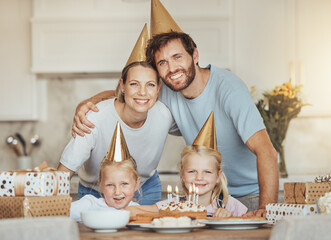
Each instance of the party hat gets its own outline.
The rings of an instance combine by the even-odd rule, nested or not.
[[[212,111],[207,120],[201,129],[196,138],[192,144],[193,145],[198,145],[213,149],[217,151],[216,135],[215,130],[214,118],[214,114]]]
[[[108,152],[105,158],[111,161],[120,162],[122,161],[130,158],[130,154],[122,131],[120,125],[118,121],[116,127],[117,128],[115,128],[111,142]]]
[[[151,0],[151,22],[150,26],[151,36],[152,37],[157,34],[170,32],[172,31],[179,32],[183,32],[169,13],[159,0]]]
[[[147,24],[145,24],[134,47],[128,60],[125,66],[126,66],[133,62],[140,61],[145,61],[146,59],[146,57],[145,53],[147,45],[147,42],[149,38],[147,26]]]

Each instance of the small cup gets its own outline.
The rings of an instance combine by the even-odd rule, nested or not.
[[[21,156],[17,158],[18,169],[31,169],[32,167],[32,158],[29,156]]]

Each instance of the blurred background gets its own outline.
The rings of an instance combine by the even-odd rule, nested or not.
[[[24,140],[27,155],[31,156],[32,166],[37,166],[44,160],[52,167],[57,167],[62,151],[70,139],[72,121],[77,103],[101,91],[115,88],[121,71],[144,24],[149,24],[150,8],[150,1],[136,0],[0,0],[0,171],[18,168],[17,149],[7,142],[9,136],[19,133]],[[197,44],[200,56],[200,66],[205,66],[210,63],[231,70],[245,82],[248,88],[254,85],[261,98],[262,93],[291,79],[293,84],[302,84],[303,100],[312,105],[303,108],[299,116],[291,122],[285,142],[285,156],[289,177],[301,177],[331,173],[331,167],[331,88],[331,0],[322,0],[165,0],[161,1],[183,30],[191,35]],[[185,144],[181,137],[169,137],[159,168],[160,172],[176,172],[180,153]],[[39,144],[35,144],[33,139],[37,133]],[[22,142],[18,140],[18,147],[22,149]]]

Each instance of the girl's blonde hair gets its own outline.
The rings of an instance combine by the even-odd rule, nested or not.
[[[100,184],[102,179],[102,174],[104,169],[109,166],[114,166],[118,167],[122,169],[128,170],[132,173],[135,180],[136,181],[138,180],[139,176],[135,160],[132,157],[124,160],[120,162],[111,161],[105,158],[102,160],[100,165],[99,172],[98,184]]]
[[[136,66],[140,66],[153,69],[156,73],[157,77],[157,85],[161,84],[160,83],[159,75],[157,71],[152,67],[152,65],[146,62],[142,61],[136,61],[138,62],[133,62],[123,68],[121,75],[121,78],[124,85],[126,82],[128,73],[131,68]],[[115,96],[119,101],[123,103],[125,102],[124,93],[121,88],[120,83],[120,81],[119,81],[116,88],[115,92]]]
[[[195,145],[191,145],[184,148],[181,154],[180,169],[180,171],[183,171],[184,166],[185,162],[190,155],[195,154],[196,154],[202,157],[206,156],[207,157],[212,157],[215,159],[217,174],[218,174],[220,170],[222,170],[222,160],[221,155],[218,151],[203,146]],[[228,195],[227,180],[225,174],[223,172],[219,175],[214,188],[212,191],[211,200],[212,205],[216,208],[218,208],[222,206],[224,207],[227,203],[229,194]],[[189,192],[184,183],[184,182],[182,177],[181,180],[182,187],[186,195],[188,195],[188,191]],[[219,196],[222,192],[223,194],[223,199],[222,203],[219,199]],[[215,200],[217,204],[215,207]]]

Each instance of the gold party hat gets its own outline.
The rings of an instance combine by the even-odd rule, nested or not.
[[[183,32],[169,13],[159,0],[152,0],[151,3],[151,22],[150,26],[151,36],[152,37],[157,34],[170,32],[172,31],[179,32]]]
[[[111,161],[120,162],[122,161],[130,158],[130,154],[122,131],[120,125],[118,121],[116,127],[117,128],[115,128],[111,142],[108,152],[105,158]]]
[[[140,61],[145,61],[146,59],[146,57],[145,53],[147,45],[147,42],[149,38],[147,26],[147,24],[145,24],[134,47],[128,60],[125,66],[126,66],[133,62]]]
[[[196,138],[192,144],[193,145],[198,145],[213,149],[217,151],[216,135],[215,131],[214,116],[214,111],[213,113],[212,111],[207,120],[201,129]]]

